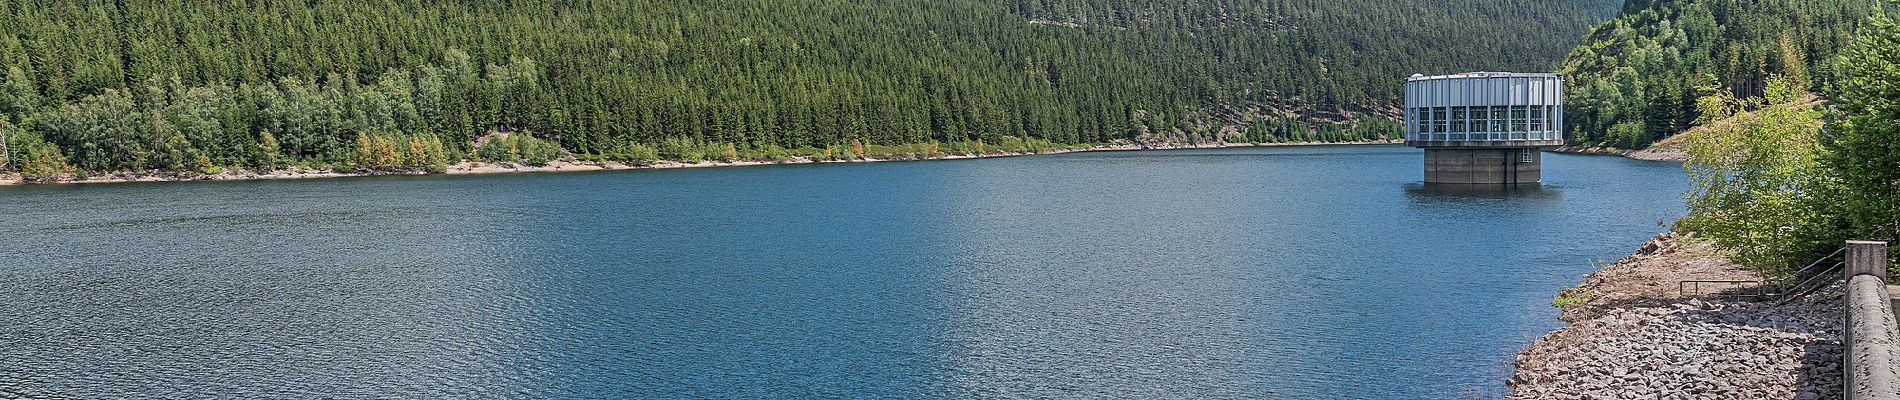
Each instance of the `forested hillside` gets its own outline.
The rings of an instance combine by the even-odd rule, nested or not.
[[[1159,0],[474,0],[155,1],[0,0],[0,132],[6,132],[13,168],[40,174],[71,169],[83,172],[281,167],[374,168],[438,164],[466,157],[532,161],[569,153],[585,158],[627,160],[779,157],[785,154],[840,154],[816,149],[928,143],[967,149],[972,144],[1098,143],[1110,141],[1349,140],[1390,134],[1402,77],[1414,73],[1547,69],[1614,8],[1614,0],[1163,1]]]
[[[1697,100],[1724,90],[1739,98],[1761,97],[1770,75],[1788,75],[1804,88],[1815,91],[1832,80],[1831,59],[1853,36],[1857,27],[1883,0],[1629,0],[1621,14],[1591,32],[1586,42],[1567,57],[1559,71],[1567,77],[1566,128],[1572,143],[1600,144],[1634,149],[1690,128],[1699,116]]]

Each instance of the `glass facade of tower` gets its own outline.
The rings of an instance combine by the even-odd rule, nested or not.
[[[1416,147],[1523,146],[1541,146],[1561,144],[1563,120],[1563,78],[1554,74],[1476,72],[1472,73],[1437,76],[1414,76],[1406,81],[1404,91],[1405,141]]]

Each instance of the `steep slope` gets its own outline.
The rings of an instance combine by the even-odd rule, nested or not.
[[[1832,76],[1826,64],[1853,35],[1857,23],[1880,6],[1881,0],[1631,0],[1617,17],[1591,31],[1584,44],[1572,51],[1558,71],[1568,76],[1566,128],[1573,144],[1600,144],[1634,149],[1689,128],[1697,118],[1696,99],[1726,89],[1738,97],[1760,97],[1768,75],[1789,74],[1817,89]]]
[[[341,164],[381,145],[377,140],[441,142],[454,154],[474,152],[474,139],[489,131],[528,131],[576,153],[618,158],[676,157],[689,148],[819,148],[858,141],[876,144],[995,142],[1026,138],[1069,144],[1127,139],[1197,141],[1244,134],[1246,140],[1340,140],[1388,134],[1396,126],[1378,117],[1347,131],[1361,115],[1390,116],[1404,75],[1471,70],[1541,70],[1560,57],[1588,27],[1606,16],[1611,0],[1381,0],[1377,1],[947,0],[570,0],[82,1],[2,0],[0,4],[0,112],[19,130],[59,147],[80,169],[98,171],[258,165],[271,156],[298,163]]]

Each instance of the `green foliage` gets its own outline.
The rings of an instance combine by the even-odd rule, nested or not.
[[[277,169],[282,165],[279,159],[281,152],[280,146],[274,135],[267,131],[260,131],[258,137],[257,142],[250,157],[251,163],[251,168],[261,171],[269,171]]]
[[[417,134],[435,135],[449,160],[475,150],[475,137],[488,132],[525,132],[559,146],[508,157],[517,160],[552,159],[563,151],[616,160],[776,158],[809,149],[826,158],[866,157],[877,146],[913,146],[908,155],[995,148],[1006,136],[1069,145],[1148,137],[1205,143],[1240,123],[1254,141],[1352,140],[1384,132],[1405,75],[1473,70],[1536,70],[1557,59],[1593,22],[1608,14],[1615,0],[1380,0],[1371,2],[1059,0],[904,0],[518,1],[502,6],[486,2],[337,0],[333,1],[56,2],[0,0],[0,112],[59,147],[85,172],[191,168],[204,160],[226,167],[387,165],[358,155],[357,138],[369,135],[373,155],[388,156],[375,138],[388,138],[402,154]],[[1250,125],[1273,117],[1291,120],[1259,133]],[[262,131],[272,133],[276,150],[263,150]]]
[[[8,159],[10,167],[17,167],[22,176],[29,180],[43,180],[57,178],[64,174],[72,172],[73,168],[64,154],[54,145],[45,141],[37,135],[27,132],[16,125],[10,126],[0,123],[0,136],[4,136],[11,155]]]
[[[428,134],[405,136],[394,134],[366,134],[357,136],[352,154],[350,165],[359,170],[382,171],[406,171],[410,170],[439,171],[444,170],[448,164],[448,155],[443,143],[437,136]]]
[[[1651,138],[1645,125],[1640,119],[1621,122],[1611,126],[1602,139],[1602,144],[1613,147],[1630,149],[1647,147]]]
[[[978,154],[983,152],[987,146],[980,140],[969,140],[965,141],[957,141],[946,143],[941,149],[947,154]]]
[[[476,151],[477,157],[483,161],[490,162],[515,163],[536,166],[546,165],[550,162],[564,158],[561,148],[552,141],[536,138],[529,134],[517,132],[498,134],[479,144]]]
[[[1556,298],[1552,300],[1551,305],[1555,308],[1564,308],[1568,306],[1586,303],[1595,296],[1596,292],[1576,287],[1564,289]]]
[[[688,162],[695,162],[729,160],[737,157],[727,157],[727,149],[733,145],[724,143],[704,142],[681,138],[670,138],[662,142],[658,150],[658,156],[663,159],[676,160]]]
[[[449,164],[446,146],[439,137],[432,135],[419,135],[408,137],[408,145],[405,152],[405,158],[408,166],[435,171],[444,170]]]
[[[1589,33],[1585,43],[1571,52],[1558,71],[1567,77],[1565,129],[1573,142],[1635,148],[1688,129],[1703,117],[1698,101],[1721,90],[1745,98],[1763,96],[1770,75],[1780,75],[1806,91],[1827,83],[1826,62],[1851,36],[1856,23],[1879,7],[1874,0],[1677,0],[1673,1],[1629,1],[1623,13]]]
[[[1722,124],[1713,125],[1687,138],[1686,148],[1692,159],[1684,166],[1691,176],[1690,214],[1677,222],[1677,229],[1693,232],[1710,239],[1729,252],[1732,259],[1769,277],[1788,272],[1789,268],[1840,246],[1835,200],[1839,185],[1821,162],[1829,153],[1820,143],[1821,112],[1797,107],[1792,103],[1806,94],[1795,80],[1776,76],[1768,80],[1767,98],[1705,100],[1698,103],[1750,103],[1757,111],[1734,115]],[[1727,96],[1726,91],[1713,96]]]
[[[991,150],[997,151],[1014,152],[1033,153],[1058,147],[1053,143],[1042,139],[1031,137],[1003,136],[998,139],[995,143],[988,146]]]
[[[734,161],[740,159],[736,147],[730,143],[725,143],[723,147],[720,151],[720,155],[719,159],[722,161]]]
[[[1264,143],[1343,142],[1393,139],[1400,137],[1402,128],[1397,122],[1384,118],[1368,116],[1361,116],[1349,122],[1311,124],[1290,115],[1260,117],[1243,126],[1241,131],[1236,134],[1229,134],[1225,140],[1229,142]]]
[[[608,159],[626,162],[652,162],[660,159],[659,152],[655,147],[641,144],[628,143],[622,142],[612,149],[608,155]]]
[[[41,98],[34,87],[32,79],[28,77],[20,66],[9,66],[5,68],[5,75],[0,77],[0,116],[16,121],[21,120],[32,113],[40,106]]]
[[[1849,44],[1836,62],[1839,76],[1829,97],[1835,102],[1837,112],[1829,124],[1830,132],[1834,135],[1828,165],[1838,173],[1843,189],[1846,216],[1851,223],[1851,234],[1860,238],[1900,242],[1900,25],[1883,12],[1870,18],[1858,37]]]
[[[1398,122],[1389,119],[1369,117],[1361,117],[1347,129],[1344,137],[1336,141],[1385,140],[1397,139],[1402,137],[1402,127]]]
[[[201,152],[191,151],[189,157],[191,161],[190,165],[190,169],[194,172],[201,174],[217,174],[223,172],[223,168],[212,163],[208,156]]]

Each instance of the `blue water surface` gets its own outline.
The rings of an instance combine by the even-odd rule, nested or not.
[[[579,173],[4,187],[0,196],[0,397],[693,398],[1422,398],[1501,396],[1514,353],[1559,324],[1549,299],[1603,261],[1626,255],[1683,212],[1684,177],[1679,165],[1594,156],[1546,155],[1542,188],[1475,190],[1423,186],[1420,150],[1397,146],[1332,146],[1091,153],[971,160]]]

